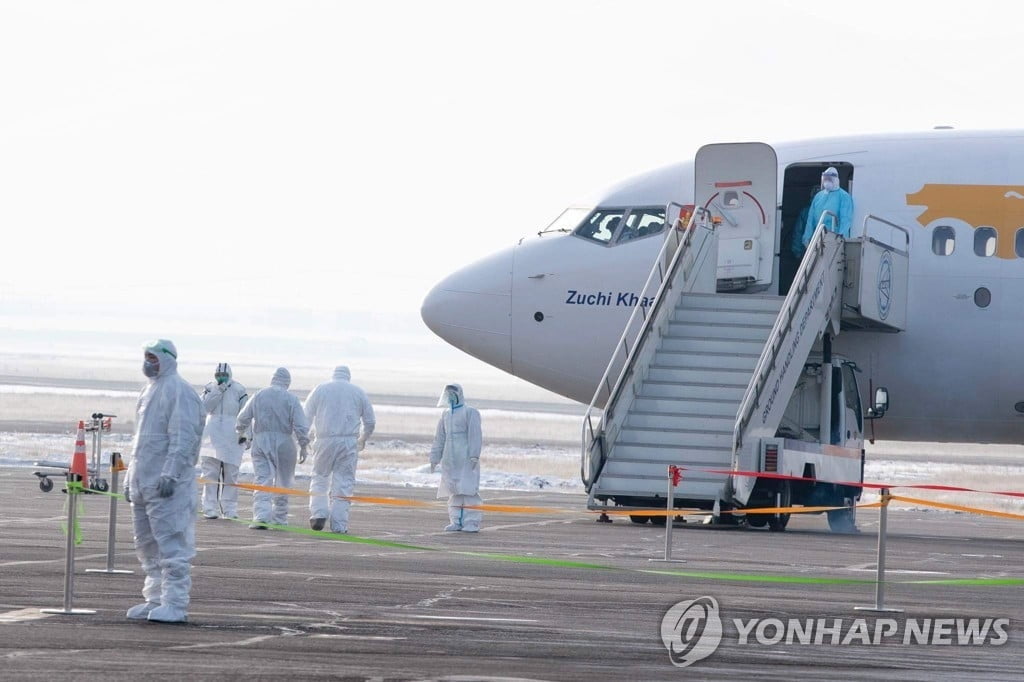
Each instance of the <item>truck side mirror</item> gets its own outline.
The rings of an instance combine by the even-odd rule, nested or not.
[[[888,390],[884,387],[878,387],[875,392],[873,406],[869,408],[867,417],[871,419],[879,418],[883,417],[888,408],[889,401]]]

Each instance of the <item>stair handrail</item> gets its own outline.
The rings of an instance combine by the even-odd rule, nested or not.
[[[599,382],[594,395],[584,415],[582,428],[581,477],[585,487],[589,488],[592,482],[589,475],[589,462],[591,446],[596,439],[593,418],[604,389],[607,388],[608,394],[605,405],[612,404],[621,390],[635,356],[642,344],[636,341],[643,338],[656,316],[685,251],[689,247],[698,225],[707,226],[710,218],[710,211],[702,207],[695,207],[685,227],[681,227],[679,217],[667,235],[620,338],[613,351],[612,356]],[[660,278],[654,299],[649,306],[642,305],[646,293],[654,282],[656,277]],[[610,379],[618,359],[624,352],[625,357],[613,385]],[[674,250],[668,266],[664,268],[665,257],[671,246]],[[630,332],[639,317],[640,328],[630,340]],[[684,205],[672,201],[666,208],[666,216],[669,208],[676,206],[683,210]],[[602,423],[611,413],[606,410],[602,418]],[[678,242],[672,247],[673,236],[678,236]]]
[[[902,255],[907,256],[909,252],[910,233],[907,229],[893,222],[872,214],[867,214],[863,220],[862,229],[863,238],[878,245]],[[905,244],[903,250],[899,249],[892,245],[875,238],[869,235],[869,226],[872,221],[876,221],[898,231],[903,233]]]
[[[825,249],[824,233],[829,230],[826,226],[826,219],[830,219],[830,223],[833,227],[837,224],[838,215],[825,210],[820,218],[789,291],[766,341],[750,382],[749,382],[739,407],[733,433],[733,453],[738,452],[742,444],[742,435],[761,396],[768,378],[776,363],[782,340],[792,327],[793,317],[808,290],[811,276],[818,263],[824,255]]]

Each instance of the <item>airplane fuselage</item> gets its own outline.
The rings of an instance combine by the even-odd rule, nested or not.
[[[846,331],[835,338],[834,350],[859,364],[864,395],[868,382],[889,387],[891,411],[875,426],[879,439],[1020,443],[1024,437],[1024,365],[1019,356],[1024,343],[1024,132],[970,133],[944,130],[918,134],[825,139],[774,145],[779,160],[778,225],[789,226],[807,196],[804,185],[826,165],[839,165],[854,201],[853,237],[858,236],[866,215],[878,216],[907,230],[909,245],[900,231],[892,230],[891,243],[910,252],[905,332]],[[631,209],[693,203],[693,162],[663,168],[617,186],[581,213],[580,230],[541,234],[458,271],[437,285],[423,303],[422,317],[433,331],[462,350],[523,379],[583,403],[589,403],[634,305],[644,303],[639,294],[664,239],[664,231],[627,239],[624,226],[607,238],[581,229],[606,215],[629,219]],[[778,228],[772,238],[776,260],[772,285],[759,293],[779,293],[779,273],[789,247],[789,235]]]

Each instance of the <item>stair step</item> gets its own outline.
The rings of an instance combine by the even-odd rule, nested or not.
[[[730,469],[729,461],[700,463],[693,460],[688,456],[678,457],[675,461],[653,462],[614,459],[607,461],[601,475],[607,475],[640,478],[659,478],[666,483],[668,465],[674,464],[692,468],[683,471],[683,481],[715,481],[722,482],[725,478],[725,474],[717,474],[698,471],[693,469],[713,469],[726,470]]]
[[[641,386],[638,396],[644,398],[692,399],[715,400],[726,400],[731,401],[738,405],[744,394],[747,386],[691,383],[693,384],[680,384],[673,382],[656,381],[649,377]]]
[[[739,324],[761,326],[769,329],[773,326],[778,315],[778,311],[716,310],[679,308],[674,311],[671,322],[702,326],[729,324]]]
[[[690,463],[685,466],[717,469],[722,467],[729,468],[731,464],[731,448],[725,447],[704,447],[683,449],[676,446],[624,444],[617,444],[612,451],[612,457],[606,462],[605,467],[611,466],[614,462],[626,462],[657,463],[663,467],[669,464],[684,464],[683,459]]]
[[[691,430],[732,434],[735,424],[735,418],[727,416],[695,415],[655,413],[642,413],[631,410],[625,419],[623,428],[644,428],[668,430]]]
[[[663,336],[659,351],[693,353],[711,352],[725,354],[734,353],[759,357],[765,343],[763,339],[725,339],[709,337],[689,336]]]
[[[618,475],[603,473],[594,488],[594,494],[598,496],[607,495],[631,496],[664,499],[666,492],[666,471],[659,476],[646,476]],[[722,492],[725,484],[721,481],[697,481],[689,482],[684,480],[674,491],[675,501],[700,500],[713,501],[722,497]]]
[[[778,315],[785,297],[754,295],[733,295],[683,294],[680,298],[676,308],[726,310],[748,310],[773,311]]]
[[[681,450],[696,448],[732,448],[732,430],[727,433],[707,431],[685,430],[671,430],[652,428],[628,427],[621,430],[617,439],[615,447],[622,445],[637,445],[674,446]]]
[[[672,321],[667,326],[666,337],[695,337],[712,338],[728,340],[757,340],[763,345],[771,330],[771,324],[764,326],[745,324],[722,324],[708,325],[697,323]]]
[[[694,383],[725,386],[739,386],[745,389],[749,382],[752,374],[752,370],[726,369],[677,368],[657,365],[652,365],[649,370],[647,379],[652,381],[673,382],[680,384],[690,384]]]
[[[652,364],[660,366],[679,368],[726,369],[743,369],[752,372],[757,364],[760,354],[740,353],[684,352],[659,349],[654,356]]]
[[[739,405],[739,401],[727,399],[723,400],[710,399],[678,398],[654,398],[644,397],[640,395],[634,401],[631,410],[640,413],[683,414],[698,415],[704,415],[735,418]]]

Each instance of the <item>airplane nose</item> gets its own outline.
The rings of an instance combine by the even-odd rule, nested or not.
[[[511,291],[514,249],[510,248],[476,262],[453,273],[436,285],[427,295],[421,307],[421,317],[430,330],[446,341],[473,356],[511,373]]]

